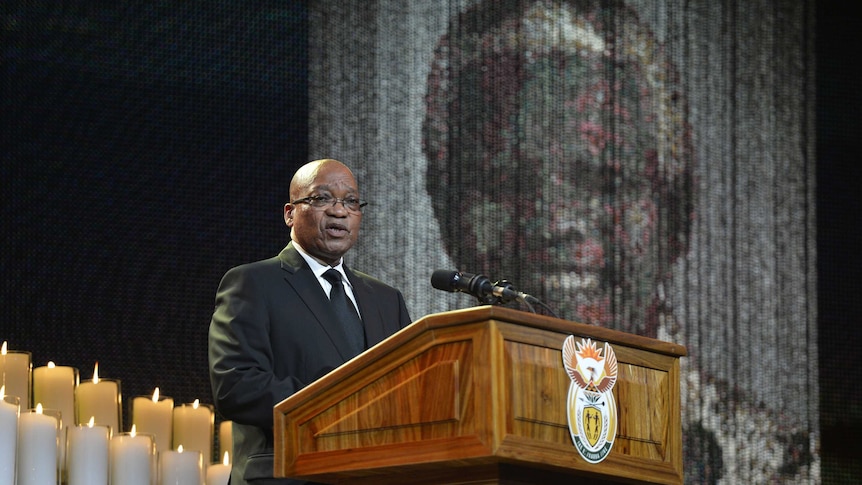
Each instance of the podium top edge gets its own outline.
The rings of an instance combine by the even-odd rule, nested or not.
[[[675,357],[682,357],[687,355],[687,349],[683,345],[602,327],[575,322],[501,306],[483,305],[475,307],[441,312],[427,315],[415,321],[408,327],[421,326],[431,329],[491,320],[501,321],[546,330],[586,337],[650,351]]]

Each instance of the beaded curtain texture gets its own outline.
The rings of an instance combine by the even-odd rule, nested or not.
[[[309,103],[310,157],[332,156],[352,163],[370,204],[363,221],[363,236],[349,260],[404,290],[413,317],[474,305],[472,297],[432,290],[427,278],[434,269],[455,269],[510,281],[519,289],[544,301],[562,318],[681,343],[690,351],[683,361],[682,394],[686,483],[811,483],[820,481],[815,266],[812,3],[763,0],[750,2],[537,0],[481,1],[328,0],[310,3]]]

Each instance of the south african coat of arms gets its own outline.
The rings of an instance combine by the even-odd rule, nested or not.
[[[566,371],[571,380],[567,400],[567,416],[570,433],[574,444],[580,455],[589,463],[599,463],[607,457],[612,448],[617,428],[617,409],[612,390],[617,378],[617,359],[612,347],[606,342],[601,349],[590,339],[577,340],[571,335],[565,339],[562,350],[562,360]]]

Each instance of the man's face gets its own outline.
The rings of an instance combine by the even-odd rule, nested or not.
[[[362,216],[361,212],[351,212],[341,203],[318,208],[306,203],[287,203],[285,207],[285,222],[291,229],[291,238],[313,257],[325,264],[334,265],[357,241]],[[359,192],[356,181],[349,169],[338,162],[331,161],[322,163],[312,170],[306,182],[301,182],[291,189],[291,201],[313,196],[327,196],[340,199],[351,198],[359,199]]]
[[[524,78],[518,96],[525,101],[519,104],[518,119],[525,120],[513,129],[517,143],[506,145],[498,155],[506,166],[519,166],[521,187],[511,187],[541,201],[539,205],[523,204],[512,211],[517,222],[499,229],[525,235],[523,256],[533,272],[520,275],[523,281],[569,314],[585,322],[608,325],[616,318],[620,325],[642,325],[653,302],[657,284],[664,276],[661,269],[668,256],[660,247],[664,237],[661,233],[652,175],[659,138],[649,86],[640,71],[629,64],[616,64],[614,83],[606,81],[604,74],[609,68],[607,58],[597,53],[583,54],[566,58],[538,57],[524,67]],[[544,99],[549,91],[555,94],[553,101]],[[548,126],[540,131],[534,127]]]
[[[500,144],[486,148],[486,153],[494,153],[491,163],[501,168],[485,172],[478,182],[461,193],[467,217],[461,219],[461,233],[474,243],[474,264],[501,277],[513,278],[520,290],[538,295],[565,314],[583,322],[610,326],[615,318],[622,324],[647,320],[647,307],[652,306],[657,282],[661,280],[662,240],[652,179],[649,174],[656,138],[648,119],[625,114],[643,112],[636,97],[600,83],[590,84],[586,75],[569,76],[575,89],[561,93],[555,102],[529,102],[542,90],[532,85],[535,80],[564,77],[550,66],[544,71],[530,71],[517,95],[528,102],[513,104],[518,114],[510,118],[525,121],[510,126],[511,137],[501,137]],[[548,116],[559,124],[543,130],[534,129]],[[607,131],[601,117],[614,118],[615,131]],[[500,257],[512,249],[516,249],[518,257]],[[637,84],[619,81],[624,88],[635,89]],[[611,109],[604,106],[603,99],[615,99]],[[624,115],[613,115],[614,107]]]

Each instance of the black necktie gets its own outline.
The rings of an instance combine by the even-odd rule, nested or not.
[[[347,339],[351,346],[353,353],[349,359],[365,350],[365,341],[364,328],[361,320],[352,302],[349,298],[344,289],[341,273],[334,269],[329,269],[322,276],[331,283],[332,287],[329,297],[333,308],[344,329]]]

